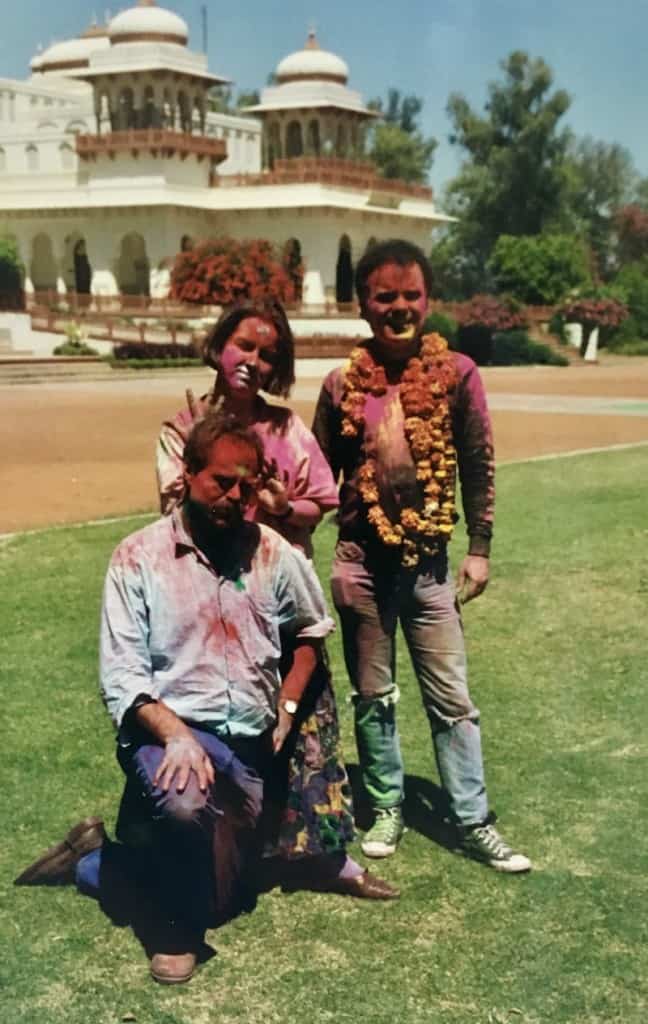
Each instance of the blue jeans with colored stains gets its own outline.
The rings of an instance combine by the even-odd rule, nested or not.
[[[353,693],[358,751],[364,784],[374,808],[388,808],[402,803],[404,772],[396,721],[396,706],[399,694],[395,676],[395,633],[400,621],[431,728],[432,738],[440,779],[450,801],[453,815],[458,824],[469,825],[484,821],[488,815],[478,712],[468,692],[465,647],[461,619],[445,552],[418,570],[405,569],[387,553],[375,561],[362,546],[350,541],[338,541],[330,580],[333,599],[341,621],[344,653]]]
[[[237,756],[228,745],[209,732],[194,727],[190,729],[210,758],[215,770],[215,782],[203,793],[192,771],[185,790],[179,794],[173,784],[166,794],[152,783],[165,749],[148,738],[118,743],[118,760],[127,778],[117,825],[118,844],[110,844],[82,858],[77,867],[77,885],[81,892],[108,903],[114,898],[105,888],[125,885],[134,893],[143,886],[165,920],[183,924],[193,933],[202,934],[207,927],[238,912],[242,903],[241,878],[247,862],[256,852],[255,828],[262,807],[263,783],[258,773]],[[254,761],[260,741],[250,740],[241,755]]]

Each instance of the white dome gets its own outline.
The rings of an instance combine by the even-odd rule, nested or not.
[[[141,0],[140,5],[124,11],[113,18],[108,26],[111,44],[141,41],[171,42],[186,46],[189,34],[187,23],[177,15],[166,9],[157,7],[149,0]]]
[[[289,55],[282,60],[277,67],[275,73],[278,83],[307,79],[320,80],[330,80],[346,84],[349,74],[348,66],[341,58],[331,52],[320,49],[315,36],[314,32],[310,32],[305,48]]]
[[[42,72],[88,66],[90,55],[100,49],[105,49],[110,45],[107,35],[96,35],[68,40],[54,44],[33,58],[30,65],[32,70]]]

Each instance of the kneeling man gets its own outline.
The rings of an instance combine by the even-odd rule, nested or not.
[[[205,929],[240,906],[243,875],[256,849],[255,829],[262,810],[263,782],[292,728],[294,714],[315,666],[320,643],[333,628],[318,580],[309,562],[273,530],[244,520],[245,508],[253,501],[264,454],[256,436],[215,412],[196,425],[185,448],[187,500],[180,509],[124,539],[113,554],[105,583],[101,633],[101,683],[104,700],[118,731],[118,757],[127,779],[117,830],[125,853],[138,852],[161,922],[158,948],[152,950],[151,971],[156,980],[169,983],[186,981],[192,975]],[[86,819],[17,880],[21,884],[64,881],[66,871],[87,894],[100,894],[108,851],[99,819]],[[327,889],[376,899],[394,898],[396,891],[346,860],[358,870],[353,878],[338,877]],[[294,661],[282,681],[279,672],[282,636],[292,638]]]

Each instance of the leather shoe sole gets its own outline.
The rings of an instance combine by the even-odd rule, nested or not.
[[[193,975],[197,960],[196,952],[186,952],[177,954],[155,953],[151,959],[150,970],[153,979],[161,984],[180,984],[189,981]]]
[[[333,892],[361,899],[382,900],[391,900],[400,898],[400,890],[394,887],[366,869],[362,874],[346,878],[337,878],[322,885],[322,891]]]
[[[106,838],[103,821],[97,817],[88,817],[70,829],[63,841],[51,847],[15,879],[14,885],[61,885],[73,883],[76,864],[83,856],[102,846]]]

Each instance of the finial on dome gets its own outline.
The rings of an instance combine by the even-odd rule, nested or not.
[[[311,24],[311,27],[309,28],[307,41],[305,45],[305,49],[310,50],[319,50],[320,48],[319,44],[316,37],[316,32],[314,24]]]
[[[156,0],[138,0],[138,6],[146,7],[147,6],[155,6],[156,4]]]

